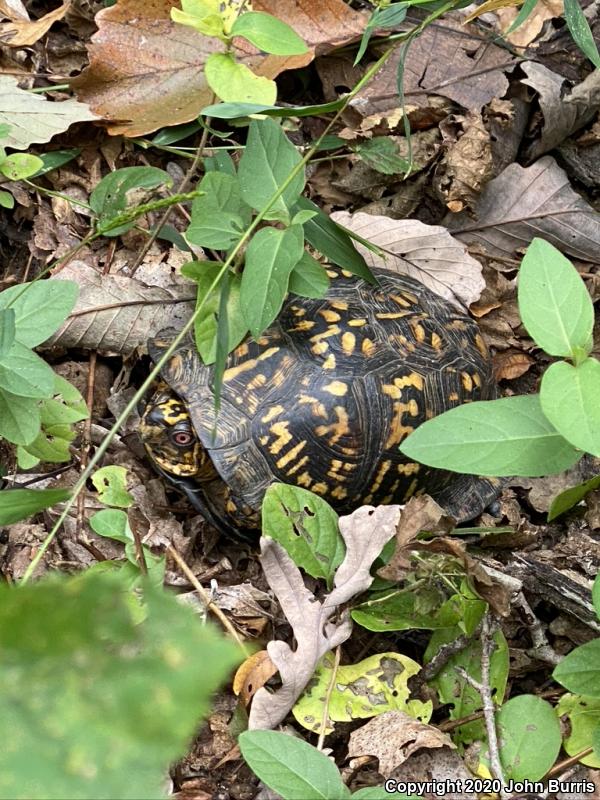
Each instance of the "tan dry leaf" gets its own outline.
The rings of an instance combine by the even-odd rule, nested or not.
[[[459,243],[443,227],[427,225],[417,220],[394,220],[387,217],[367,214],[360,212],[353,214],[344,211],[333,213],[332,219],[385,251],[386,259],[381,258],[356,241],[355,245],[369,266],[386,268],[416,278],[438,294],[462,308],[467,307],[479,298],[485,285],[480,263],[468,254],[466,247]]]
[[[496,381],[505,380],[513,380],[525,374],[535,362],[531,357],[524,353],[513,350],[509,350],[503,353],[497,353],[493,359],[493,364],[494,374]]]
[[[32,45],[44,36],[53,24],[63,18],[71,6],[71,0],[67,0],[60,7],[38,19],[33,21],[25,20],[19,20],[6,23],[0,24],[0,43],[12,47],[23,47]]]
[[[531,44],[541,31],[545,21],[563,16],[563,0],[538,0],[533,11],[519,28],[510,34],[504,36],[508,42],[518,47],[526,47]],[[510,8],[499,9],[496,13],[502,28],[506,31],[515,20],[520,9]]]
[[[348,638],[352,630],[352,623],[345,607],[349,600],[368,589],[372,582],[371,567],[386,543],[394,536],[400,515],[400,506],[390,505],[376,507],[364,506],[339,521],[340,532],[346,545],[346,554],[334,577],[334,589],[320,601],[305,586],[301,572],[281,545],[269,538],[261,537],[261,562],[265,576],[293,630],[296,646],[294,650],[285,641],[273,640],[267,646],[268,654],[280,673],[282,686],[272,694],[263,687],[256,692],[249,715],[249,729],[269,729],[280,723],[287,715],[311,678],[321,658]],[[337,613],[336,622],[330,620]]]
[[[27,11],[21,0],[0,0],[0,15],[7,18],[12,21],[29,21],[29,16]]]
[[[443,221],[453,236],[466,243],[478,245],[491,255],[503,258],[512,258],[527,247],[534,237],[543,237],[567,254],[585,261],[597,262],[600,245],[600,214],[572,189],[567,176],[552,157],[546,156],[526,168],[514,163],[486,185],[475,207],[474,218],[465,212],[457,215],[448,214]]]
[[[109,134],[135,136],[195,119],[203,107],[215,100],[204,78],[204,62],[212,52],[223,50],[223,42],[204,36],[191,28],[173,23],[170,18],[170,9],[178,5],[177,0],[120,0],[117,4],[98,13],[96,17],[98,28],[89,47],[90,65],[71,84],[79,97],[87,102],[99,114],[110,121]],[[285,0],[276,3],[272,0],[255,0],[254,10],[270,11],[293,26],[309,42],[309,52],[299,57],[264,56],[241,40],[236,50],[237,57],[261,75],[273,78],[283,70],[309,63],[317,50],[327,50],[359,35],[367,19],[351,10],[340,0],[327,0],[319,5],[317,14],[312,0]]]
[[[244,661],[237,670],[234,677],[232,689],[235,695],[240,697],[246,707],[258,689],[264,686],[267,681],[277,672],[277,668],[271,660],[266,650],[262,650],[255,653]]]
[[[350,734],[348,757],[352,758],[365,755],[375,756],[379,762],[379,773],[387,778],[400,765],[418,750],[446,747],[456,749],[449,736],[432,726],[415,719],[403,711],[387,711],[374,718],[357,730]]]
[[[174,284],[169,290],[146,285],[134,279],[118,275],[102,275],[84,262],[74,260],[58,273],[56,278],[76,281],[80,288],[78,300],[74,311],[48,344],[58,344],[66,348],[80,347],[89,350],[97,350],[102,353],[128,355],[138,348],[145,348],[147,340],[164,328],[173,327],[180,329],[192,312],[194,300],[193,289]]]

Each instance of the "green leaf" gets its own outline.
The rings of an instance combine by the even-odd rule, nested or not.
[[[303,250],[303,240],[302,229],[299,225],[283,230],[269,227],[259,230],[251,240],[247,248],[244,271],[242,275],[240,304],[247,325],[253,336],[257,337],[272,323],[279,313],[287,293],[290,274],[302,256]]]
[[[38,401],[31,398],[20,397],[0,389],[0,436],[15,444],[26,445],[33,441],[40,431],[40,411]]]
[[[10,351],[0,359],[0,388],[19,396],[30,398],[43,398],[51,396],[54,386],[54,373],[47,363],[29,348],[18,341],[14,341]]]
[[[591,351],[594,317],[593,304],[583,281],[569,260],[554,247],[543,239],[535,238],[528,247],[520,268],[518,287],[518,301],[521,318],[528,332],[540,347],[551,355],[570,357],[582,351],[587,354]]]
[[[74,307],[79,291],[76,282],[53,279],[33,282],[11,287],[0,293],[0,309],[11,307],[15,313],[15,340],[28,347],[35,347],[50,337],[66,319]]]
[[[586,57],[593,63],[596,68],[600,68],[600,55],[588,22],[577,0],[564,0],[564,13],[566,22],[574,41]]]
[[[314,733],[321,733],[326,701],[327,705],[327,718],[325,733],[330,734],[333,730],[332,722],[351,722],[357,719],[371,718],[388,711],[401,711],[426,723],[431,717],[433,703],[411,699],[408,680],[420,672],[422,666],[407,656],[392,652],[384,652],[369,657],[357,663],[337,666],[333,688],[329,691],[334,665],[334,656],[330,652],[322,660],[304,693],[293,707],[292,712],[299,724]]]
[[[192,206],[191,221],[186,233],[188,240],[195,244],[216,249],[227,249],[237,242],[251,219],[251,210],[242,200],[238,181],[235,176],[219,172],[211,171],[204,176],[198,188],[206,193],[194,199]]]
[[[278,123],[271,119],[255,120],[250,123],[246,147],[240,160],[238,172],[242,196],[246,203],[258,212],[265,208],[275,193],[286,181],[294,168],[300,163],[301,158],[297,150],[287,137]],[[297,201],[305,185],[305,169],[301,169],[273,204],[265,216],[266,220],[278,220],[287,221],[290,216],[290,209]]]
[[[594,581],[592,592],[592,598],[595,611],[599,620],[600,618],[600,572],[596,577]]]
[[[595,698],[600,698],[600,637],[577,647],[563,658],[553,672],[553,678],[559,683],[573,693],[588,695]]]
[[[598,741],[600,734],[600,699],[566,693],[559,698],[555,711],[556,715],[566,723],[567,734],[563,742],[563,747],[568,756],[574,756],[579,754],[590,747],[594,747],[594,752],[577,760],[582,764],[596,769],[600,768],[600,750]]]
[[[347,270],[373,284],[376,282],[364,258],[355,248],[347,231],[332,220],[320,210],[318,206],[307,198],[300,197],[293,211],[298,209],[311,210],[317,212],[316,216],[304,223],[304,232],[306,240],[329,260],[343,269]]]
[[[46,174],[60,167],[76,158],[81,152],[81,148],[69,148],[71,149],[58,150],[47,152],[40,155],[40,160],[42,161],[42,165],[31,177],[35,178]]]
[[[93,531],[100,536],[118,541],[124,544],[128,544],[133,542],[133,535],[130,529],[126,512],[119,509],[103,509],[97,512],[90,517],[90,525]]]
[[[0,189],[0,207],[8,209],[14,208],[15,201],[13,195],[9,192]]]
[[[152,138],[152,142],[159,146],[168,146],[181,141],[191,136],[200,130],[201,126],[197,120],[191,122],[162,129]]]
[[[97,227],[99,231],[105,231],[105,235],[115,237],[127,231],[135,224],[135,219],[117,227],[111,227],[111,223],[130,207],[139,204],[140,193],[143,189],[143,196],[149,191],[163,185],[170,187],[173,179],[164,170],[154,167],[134,167],[122,168],[108,174],[100,181],[92,192],[89,200],[91,208],[97,214]]]
[[[406,173],[409,169],[409,162],[399,155],[399,151],[398,144],[389,137],[377,137],[363,142],[352,149],[371,167],[380,173],[390,175]]]
[[[0,309],[0,359],[6,355],[10,350],[15,339],[16,328],[15,325],[15,311],[10,307],[9,309]]]
[[[359,624],[371,631],[392,631],[418,629],[433,630],[459,625],[466,613],[477,613],[480,617],[485,609],[485,602],[479,599],[468,599],[455,594],[437,607],[432,607],[423,601],[427,599],[428,586],[407,592],[384,592],[381,597],[375,597],[356,607],[352,612],[352,618]]]
[[[292,271],[289,283],[289,291],[300,296],[319,299],[325,296],[329,287],[329,277],[324,266],[308,253],[304,251],[300,259]]]
[[[477,401],[456,407],[422,424],[406,438],[400,447],[401,452],[409,458],[431,466],[469,474],[497,476],[537,476],[558,473],[571,467],[582,455],[563,438],[543,415],[538,395],[528,395],[503,398],[491,401]]]
[[[122,508],[129,508],[135,500],[127,490],[127,469],[121,466],[109,465],[96,470],[91,477],[92,482],[98,493],[100,502],[106,505]]]
[[[233,56],[225,53],[212,53],[207,59],[205,65],[205,75],[208,85],[219,98],[226,102],[246,102],[271,104],[275,102],[277,94],[277,86],[273,80],[255,74],[244,64],[236,61]]]
[[[390,800],[390,792],[386,791],[385,787],[368,787],[357,790],[359,791],[352,793],[352,800],[358,799],[359,800]],[[421,796],[413,795],[409,795],[402,793],[394,792],[393,797],[397,800],[422,800]]]
[[[593,358],[588,358],[576,366],[563,362],[552,363],[543,375],[540,391],[541,406],[544,414],[564,438],[573,445],[596,456],[600,456],[600,362]]]
[[[531,14],[537,5],[538,0],[525,0],[521,7],[517,16],[506,31],[504,35],[506,37],[520,27]]]
[[[562,741],[560,725],[553,708],[548,702],[534,695],[521,695],[512,698],[502,705],[496,717],[496,723],[500,744],[500,758],[506,777],[514,781],[526,780],[539,781],[553,765],[560,750]]]
[[[124,580],[106,573],[65,579],[56,577],[16,588],[0,586],[0,647],[2,651],[0,713],[0,736],[12,745],[0,752],[0,797],[33,800],[44,798],[109,798],[158,800],[164,796],[164,779],[170,764],[183,756],[208,706],[210,697],[238,659],[234,647],[169,594],[145,584],[141,609]],[[199,654],[202,662],[202,679],[198,680]]]
[[[303,117],[336,112],[344,106],[345,99],[341,98],[332,102],[321,104],[305,106],[291,106],[281,107],[270,105],[247,103],[220,103],[207,106],[202,109],[201,114],[208,117],[224,119],[236,119],[258,114],[262,114],[273,117],[283,117],[288,118],[294,116]]]
[[[204,35],[210,37],[216,37],[225,41],[225,18],[219,13],[220,9],[219,3],[215,3],[210,0],[182,0],[182,10],[175,8],[171,8],[171,17],[173,21],[179,24],[192,27]]]
[[[67,500],[70,496],[70,491],[66,489],[49,489],[43,490],[21,489],[7,489],[0,492],[0,526],[11,525],[56,504]]]
[[[561,515],[575,506],[591,491],[600,487],[600,474],[589,480],[567,489],[560,493],[553,499],[548,512],[548,520],[549,522]]]
[[[31,177],[41,169],[44,165],[42,160],[38,157],[34,155],[26,153],[13,153],[5,158],[0,164],[0,172],[9,180],[16,181]]]
[[[278,55],[298,55],[306,53],[308,49],[302,38],[288,25],[277,18],[267,13],[249,11],[238,16],[231,29],[230,35],[243,37],[253,44],[259,49],[267,53]]]
[[[181,268],[182,274],[196,281],[198,285],[198,290],[196,308],[204,301],[201,311],[195,322],[195,341],[199,352],[205,364],[213,364],[216,359],[216,348],[221,289],[219,285],[207,298],[207,292],[222,268],[222,264],[209,262],[190,262]],[[229,350],[233,350],[244,338],[249,330],[242,312],[240,303],[241,283],[241,276],[232,274],[227,299],[227,310],[228,342]]]
[[[405,19],[409,3],[394,3],[384,8],[380,7],[375,9],[368,21],[354,62],[354,67],[358,64],[366,51],[371,37],[376,29],[381,28],[392,28],[400,24]]]
[[[336,570],[343,560],[345,553],[345,547],[338,528],[338,516],[327,502],[313,493],[301,488],[280,483],[276,483],[267,488],[262,505],[262,525],[263,535],[270,536],[282,545],[296,564],[314,578],[324,578],[330,588]]]
[[[349,795],[336,766],[328,757],[304,741],[280,732],[261,730],[243,732],[237,740],[244,758],[252,770],[265,785],[288,800],[338,800]]]

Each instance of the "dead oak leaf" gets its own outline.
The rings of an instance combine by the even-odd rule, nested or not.
[[[53,24],[63,18],[71,6],[71,0],[68,0],[59,7],[38,19],[33,21],[25,20],[18,18],[10,22],[0,24],[0,42],[11,47],[23,47],[32,45],[44,36]]]
[[[112,122],[108,130],[113,135],[137,136],[195,119],[203,107],[215,101],[204,77],[204,63],[211,53],[223,50],[223,43],[216,39],[204,36],[191,28],[174,23],[170,17],[171,8],[179,6],[176,0],[120,0],[117,4],[98,13],[95,18],[98,28],[89,47],[90,65],[71,84],[80,99],[85,100],[100,115]],[[273,78],[285,69],[302,66],[310,62],[317,51],[330,49],[359,35],[367,18],[348,9],[342,0],[328,0],[319,6],[318,14],[310,0],[275,2],[271,0],[256,0],[253,10],[269,12],[289,23],[309,44],[309,52],[300,56],[288,57],[263,55],[242,40],[236,40],[235,56],[262,76]]]

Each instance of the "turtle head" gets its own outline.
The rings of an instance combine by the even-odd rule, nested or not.
[[[199,478],[208,460],[208,456],[196,434],[186,405],[164,382],[157,385],[144,410],[140,425],[140,435],[150,458],[163,474],[175,481],[182,478]]]

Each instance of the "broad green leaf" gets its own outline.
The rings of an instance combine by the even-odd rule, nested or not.
[[[559,494],[553,499],[548,512],[548,521],[551,521],[577,505],[587,494],[600,486],[600,474],[589,480],[565,490]]]
[[[320,298],[325,296],[329,287],[329,277],[324,266],[308,253],[304,251],[300,259],[292,271],[289,283],[289,291],[300,296],[312,298]]]
[[[289,276],[303,254],[303,240],[302,229],[299,225],[283,230],[269,227],[259,230],[250,241],[246,251],[245,267],[242,275],[240,304],[247,325],[253,336],[257,337],[273,322],[279,313],[288,290]]]
[[[219,14],[208,14],[202,17],[187,13],[177,8],[172,8],[170,13],[173,21],[179,24],[194,28],[200,33],[206,36],[224,39],[223,21]]]
[[[238,240],[251,218],[250,208],[242,201],[237,177],[225,173],[212,171],[206,174],[199,185],[199,189],[206,193],[193,201],[190,225],[185,233],[188,240],[195,244],[216,249],[227,249]]]
[[[133,541],[133,535],[130,529],[126,512],[115,508],[103,509],[97,512],[90,517],[90,525],[93,531],[100,536],[118,541],[124,544],[128,544]]]
[[[600,456],[600,362],[594,358],[587,358],[576,366],[563,362],[552,363],[543,375],[540,391],[540,400],[543,413],[565,439],[573,445],[598,457]]]
[[[199,352],[205,364],[215,363],[218,320],[218,314],[220,303],[220,285],[206,298],[207,292],[222,268],[221,264],[209,262],[190,262],[181,268],[182,274],[198,283],[197,308],[203,302],[202,309],[195,322],[195,341]],[[230,281],[227,304],[228,345],[231,352],[244,338],[249,330],[242,312],[240,302],[241,280],[240,275],[232,275]]]
[[[27,518],[46,508],[67,500],[70,496],[70,491],[66,489],[49,489],[43,490],[21,489],[7,489],[0,492],[0,526],[10,525]]]
[[[304,232],[306,240],[317,250],[332,262],[343,269],[347,270],[373,284],[376,282],[364,258],[355,248],[347,231],[332,220],[320,210],[318,206],[306,197],[300,197],[294,209],[312,210],[318,213],[304,224]]]
[[[560,435],[543,414],[538,395],[504,397],[498,400],[467,403],[450,410],[420,425],[401,445],[400,449],[408,458],[431,466],[469,474],[496,476],[537,476],[558,473],[571,467],[583,455]]]
[[[423,602],[430,590],[429,586],[408,591],[398,592],[383,592],[381,596],[369,600],[356,607],[352,612],[352,618],[359,624],[371,631],[392,631],[418,629],[433,630],[458,625],[472,604],[477,612],[480,616],[485,609],[485,602],[479,599],[467,599],[455,594],[441,604],[430,606]]]
[[[163,170],[155,167],[136,166],[121,168],[108,174],[100,181],[92,192],[89,200],[91,208],[97,215],[97,230],[106,230],[105,235],[112,237],[118,236],[133,227],[136,221],[130,221],[116,227],[110,227],[111,222],[117,218],[130,207],[139,204],[140,191],[146,192],[164,185],[168,187],[172,186],[172,178]]]
[[[539,346],[551,355],[567,357],[590,352],[592,345],[592,334],[594,318],[593,304],[583,281],[569,260],[552,245],[542,239],[534,238],[527,250],[520,268],[518,286],[518,301],[521,318],[528,332]]]
[[[300,154],[284,133],[280,125],[271,119],[252,120],[249,129],[246,147],[240,161],[238,171],[242,196],[246,203],[258,212],[265,207],[279,189],[288,179],[293,170],[301,161]],[[301,168],[265,215],[265,219],[287,221],[290,216],[290,210],[297,201],[305,185],[304,168]]]
[[[13,153],[5,158],[0,164],[0,171],[8,180],[17,181],[31,177],[41,169],[44,165],[43,161],[37,156],[27,153]]]
[[[235,164],[231,156],[227,151],[215,150],[211,156],[207,156],[204,161],[205,169],[207,173],[213,171],[230,175],[234,177],[238,176]]]
[[[225,53],[212,53],[207,59],[205,65],[205,75],[208,85],[219,98],[226,102],[250,102],[260,104],[271,104],[275,102],[277,94],[277,86],[273,80],[255,74],[246,65],[235,60],[233,56]]]
[[[197,121],[190,122],[162,129],[151,139],[153,143],[160,146],[168,146],[181,141],[191,136],[196,133],[201,129],[201,124]]]
[[[72,281],[53,279],[33,282],[11,287],[0,293],[0,309],[11,307],[15,313],[15,339],[28,347],[35,347],[50,337],[66,319],[74,307],[79,291],[78,285]]]
[[[99,511],[91,516],[89,521],[92,530],[100,536],[118,541],[125,545],[125,554],[127,561],[120,562],[121,577],[126,578],[130,589],[140,589],[143,581],[143,576],[140,569],[134,537],[129,524],[127,513],[119,509],[110,508]],[[154,555],[147,546],[142,545],[142,550],[149,580],[153,586],[161,587],[164,581],[165,567],[165,559]]]
[[[572,692],[600,699],[600,637],[577,647],[564,657],[554,670],[553,679]]]
[[[292,106],[280,107],[272,105],[245,103],[222,103],[214,104],[204,107],[200,113],[204,116],[225,119],[236,119],[258,114],[274,117],[283,117],[288,118],[292,116],[304,117],[336,112],[344,106],[344,97],[328,103],[306,106]]]
[[[595,611],[598,618],[600,621],[600,572],[596,577],[594,581],[592,592],[592,598],[594,606]]]
[[[110,506],[115,506],[121,508],[129,508],[135,500],[127,490],[127,468],[115,465],[109,465],[96,470],[91,477],[92,482],[98,493],[98,499],[104,504]]]
[[[325,755],[301,739],[274,731],[255,730],[243,732],[239,737],[238,743],[243,756],[248,765],[264,784],[287,800],[338,800],[351,795],[342,781],[336,765]]]
[[[125,581],[106,573],[65,579],[55,577],[17,588],[0,586],[0,647],[2,651],[0,713],[0,734],[11,746],[0,751],[0,797],[33,800],[44,798],[109,798],[158,800],[164,796],[164,777],[170,765],[184,755],[214,692],[238,659],[233,647],[170,594],[146,584],[143,591],[143,610],[136,602]],[[197,677],[201,656],[201,680]]]
[[[32,457],[36,462],[40,460],[49,463],[58,463],[70,461],[72,456],[69,447],[76,435],[73,424],[87,418],[89,414],[86,404],[78,390],[63,378],[55,374],[53,396],[40,402],[41,430],[37,437],[30,443],[20,448],[19,453],[19,463],[23,469]]]
[[[298,55],[306,53],[308,49],[301,37],[287,24],[275,17],[267,13],[250,11],[238,16],[231,29],[231,35],[243,37],[253,44],[259,49],[267,53],[278,55]]]
[[[564,0],[564,14],[566,22],[573,39],[579,48],[583,53],[593,64],[598,69],[600,69],[600,56],[590,26],[578,0]]]
[[[6,355],[10,350],[15,340],[16,327],[15,326],[15,311],[10,307],[9,309],[0,309],[0,359]]]
[[[600,769],[600,749],[599,745],[600,729],[600,699],[591,697],[566,693],[559,698],[555,711],[557,717],[568,723],[567,733],[562,744],[565,751],[569,756],[575,756],[590,747],[594,747],[594,752],[580,759],[578,762],[594,769]]]
[[[15,444],[26,445],[32,442],[40,432],[40,411],[38,401],[32,398],[20,397],[0,389],[0,436]]]
[[[389,175],[406,173],[409,168],[409,162],[399,154],[398,144],[389,137],[377,137],[362,142],[352,149],[371,167],[380,173]]]
[[[0,189],[0,207],[10,209],[14,208],[15,201],[13,195],[9,192]]]
[[[71,148],[69,149],[52,151],[40,154],[39,158],[42,162],[42,166],[30,177],[36,178],[46,174],[60,167],[76,158],[81,152],[81,148]]]
[[[51,396],[54,388],[54,373],[47,363],[30,349],[18,341],[14,341],[10,351],[0,359],[0,388],[22,397],[42,399]]]
[[[561,747],[561,731],[559,722],[551,705],[540,697],[525,694],[511,698],[502,705],[496,716],[496,724],[500,744],[500,758],[506,778],[515,781],[530,780],[539,781],[553,765]]]
[[[267,489],[262,506],[262,527],[263,535],[270,536],[282,545],[296,564],[314,578],[324,578],[330,588],[336,569],[342,562],[345,552],[345,547],[338,528],[338,516],[327,502],[313,493],[302,488],[275,482]]]
[[[295,213],[291,221],[292,225],[298,224],[299,225],[303,225],[311,219],[317,216],[317,212],[309,210],[300,210]]]
[[[377,7],[373,12],[366,25],[354,63],[354,67],[360,62],[367,48],[371,38],[376,29],[381,28],[392,28],[400,24],[405,19],[409,3],[394,3],[386,7]]]
[[[407,656],[388,651],[371,656],[355,664],[337,666],[333,688],[329,693],[328,688],[331,684],[334,658],[330,652],[323,658],[308,687],[292,709],[295,719],[305,728],[315,733],[321,733],[325,700],[327,696],[327,720],[325,733],[330,734],[333,730],[331,723],[370,718],[391,710],[402,711],[424,722],[429,722],[433,708],[432,703],[411,699],[407,681],[420,672],[421,666]]]

